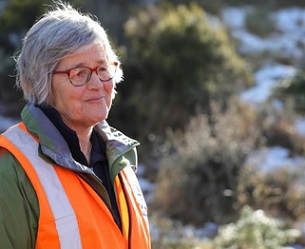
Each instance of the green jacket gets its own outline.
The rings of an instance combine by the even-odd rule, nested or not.
[[[4,149],[0,147],[0,248],[7,249],[34,249],[38,227],[39,211],[38,199],[30,181],[19,162],[10,153]],[[90,184],[109,207],[111,204],[106,190],[101,182],[91,170],[85,166],[78,163],[72,158],[67,144],[58,131],[40,109],[32,105],[26,105],[21,114],[22,121],[30,132],[40,140],[39,150],[37,154],[46,160],[53,162],[61,166],[77,172]],[[136,166],[137,162],[136,146],[140,143],[127,137],[110,126],[104,121],[94,127],[106,145],[106,152],[109,163],[109,169],[112,182],[120,170],[129,165]]]

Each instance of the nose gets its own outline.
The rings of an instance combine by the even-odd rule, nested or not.
[[[96,69],[92,70],[92,71],[91,75],[87,84],[88,87],[93,88],[98,88],[102,86],[103,86],[103,82],[99,79],[99,77],[97,73],[97,69]]]

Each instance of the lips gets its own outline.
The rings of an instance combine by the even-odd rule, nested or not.
[[[103,99],[105,99],[105,96],[98,96],[96,97],[92,97],[86,100],[86,102],[90,102],[101,101]]]

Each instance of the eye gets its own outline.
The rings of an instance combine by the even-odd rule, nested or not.
[[[101,67],[98,67],[97,71],[98,69],[98,72],[104,72],[108,71],[107,67],[103,66],[99,66]]]
[[[88,73],[88,69],[86,68],[75,68],[71,70],[70,73],[70,78],[83,78],[87,77]]]

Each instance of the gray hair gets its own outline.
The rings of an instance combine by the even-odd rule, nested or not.
[[[79,12],[68,4],[60,2],[56,2],[53,8],[47,12],[33,25],[24,38],[22,48],[16,59],[17,78],[16,83],[17,87],[22,89],[25,99],[31,103],[53,105],[53,98],[51,82],[52,80],[52,73],[61,59],[74,52],[81,47],[89,44],[97,40],[101,41],[105,49],[107,61],[118,61],[118,58],[112,49],[105,31],[97,20],[90,16]],[[114,81],[115,84],[122,80],[122,69],[118,68]]]

